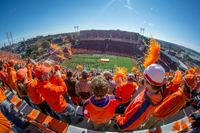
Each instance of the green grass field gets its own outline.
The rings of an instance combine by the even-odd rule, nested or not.
[[[137,63],[135,59],[130,59],[132,58],[118,56],[108,55],[97,55],[83,54],[79,54],[77,55],[73,55],[71,59],[70,60],[66,60],[61,64],[64,66],[70,67],[72,68],[76,68],[77,65],[80,64],[83,66],[86,66],[83,68],[87,68],[87,70],[91,70],[93,68],[107,70],[114,70],[112,69],[116,66],[124,67],[128,68],[129,73],[134,65],[135,67]],[[102,58],[105,58],[110,60],[110,62],[98,62],[97,60]]]

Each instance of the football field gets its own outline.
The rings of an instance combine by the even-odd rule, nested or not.
[[[137,67],[136,65],[137,63],[135,59],[132,59],[128,57],[124,57],[111,55],[103,55],[85,54],[79,54],[77,55],[73,55],[71,59],[68,59],[63,62],[62,65],[68,67],[72,68],[76,68],[77,65],[80,64],[85,68],[83,69],[89,70],[94,69],[92,68],[103,70],[113,70],[115,66],[119,66],[122,67],[122,66],[127,68],[130,73],[131,70],[133,66]],[[98,61],[101,59],[109,59],[109,62],[102,62]]]

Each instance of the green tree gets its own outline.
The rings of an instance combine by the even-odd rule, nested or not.
[[[42,48],[46,49],[50,47],[50,43],[49,42],[45,40],[42,44],[42,46],[41,44]]]

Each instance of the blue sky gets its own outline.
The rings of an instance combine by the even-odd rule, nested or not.
[[[15,41],[23,40],[21,38],[30,38],[35,36],[74,31],[74,26],[78,24],[79,30],[94,29],[117,29],[136,32],[140,32],[140,28],[144,26],[146,36],[152,36],[156,38],[175,43],[200,51],[200,0],[0,0],[0,44],[6,41],[6,32],[12,32]]]

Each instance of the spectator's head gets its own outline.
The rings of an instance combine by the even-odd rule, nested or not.
[[[97,72],[96,75],[97,76],[101,75],[101,73],[99,72]]]
[[[136,75],[134,74],[128,74],[127,80],[129,81],[127,82],[134,82],[136,79]]]
[[[190,90],[195,90],[197,87],[198,82],[197,81],[197,77],[195,75],[191,74],[186,74],[188,75],[185,75],[183,79],[186,86],[190,88]]]
[[[39,79],[42,80],[48,80],[50,72],[51,72],[51,67],[47,67],[43,65],[38,65],[34,70],[34,76]]]
[[[153,64],[149,65],[144,71],[145,85],[145,87],[148,89],[146,90],[152,91],[156,91],[160,89],[164,82],[165,75],[165,71],[163,67],[157,64]]]
[[[71,78],[73,75],[74,74],[70,71],[67,71],[67,75],[66,73],[67,77],[67,78]]]
[[[25,68],[21,68],[23,69],[19,69],[16,74],[16,76],[19,81],[23,81],[27,75],[27,69]]]
[[[94,78],[91,82],[91,87],[93,92],[95,96],[100,97],[102,97],[106,95],[108,91],[109,85],[107,81],[104,77],[100,76],[98,76]]]
[[[13,67],[14,65],[14,60],[9,60],[11,61],[8,61],[9,66]]]
[[[61,66],[59,65],[55,65],[54,67],[55,71],[61,70]]]
[[[4,67],[0,66],[0,71],[4,69],[2,68]]]
[[[87,71],[82,71],[81,75],[82,79],[87,79],[88,78],[88,74]]]
[[[106,80],[108,80],[112,79],[112,73],[108,71],[104,71],[103,73],[103,77],[104,76]]]

